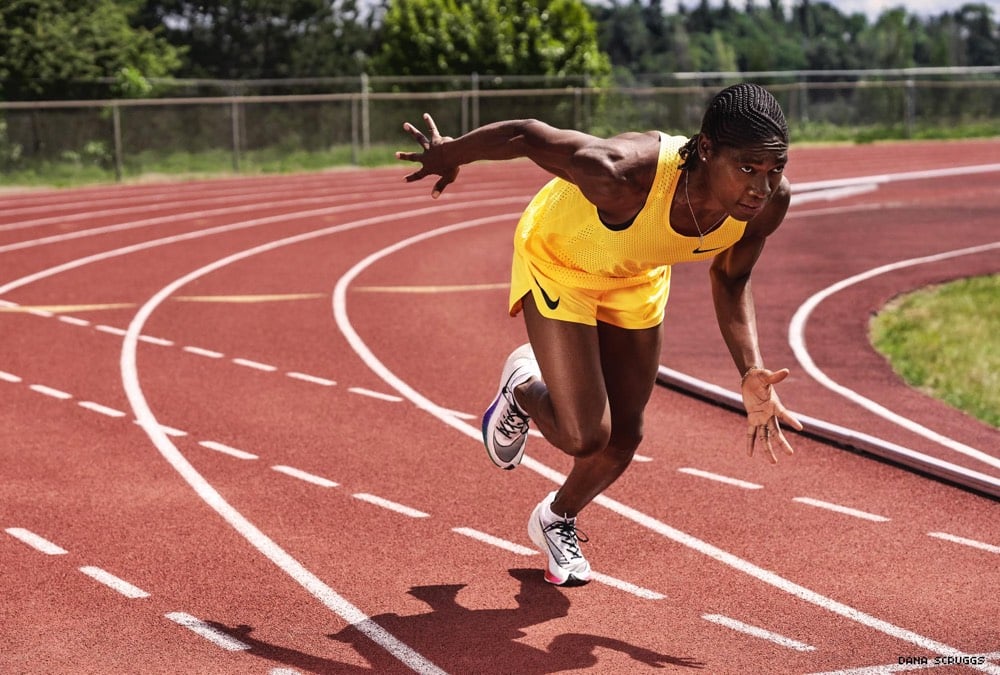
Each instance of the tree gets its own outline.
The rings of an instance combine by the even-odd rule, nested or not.
[[[180,64],[180,50],[171,46],[154,31],[132,27],[129,22],[129,8],[124,4],[110,0],[4,0],[0,5],[0,95],[7,99],[64,99],[94,95],[94,81],[110,77],[124,87],[116,91],[96,91],[100,96],[129,94],[129,87],[140,86],[144,78],[170,75]]]
[[[516,3],[499,0],[392,0],[385,13],[379,38],[380,47],[373,61],[372,72],[381,75],[466,75],[474,73],[485,75],[582,75],[601,76],[610,72],[610,61],[598,47],[596,23],[581,0],[522,0]]]
[[[363,13],[357,0],[143,0],[138,19],[143,26],[161,28],[172,44],[188,46],[187,58],[181,70],[182,76],[228,79],[249,79],[356,75],[363,69],[366,52],[370,51],[373,29],[373,8]]]

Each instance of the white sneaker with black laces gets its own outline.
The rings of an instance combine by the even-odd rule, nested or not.
[[[513,395],[514,388],[524,383],[533,377],[540,378],[540,373],[530,343],[519,347],[510,354],[504,366],[497,395],[483,417],[482,424],[483,440],[490,458],[498,467],[508,470],[515,468],[521,461],[528,432],[529,417],[519,408]]]
[[[536,506],[530,517],[528,525],[528,534],[533,543],[546,554],[547,564],[544,577],[547,582],[562,586],[579,586],[588,583],[591,573],[590,565],[579,548],[579,543],[588,541],[586,535],[576,529],[575,518],[559,517],[552,512],[551,505],[557,493],[552,492]]]

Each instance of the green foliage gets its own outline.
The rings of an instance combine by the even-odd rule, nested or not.
[[[7,99],[61,99],[89,96],[93,81],[121,76],[123,69],[139,78],[166,76],[179,66],[179,50],[169,45],[152,30],[132,28],[126,4],[112,0],[4,0],[0,5],[0,95]]]
[[[581,0],[521,0],[515,3],[498,0],[395,0],[390,3],[382,21],[379,50],[372,63],[372,72],[376,74],[409,75],[468,75],[474,73],[485,75],[577,75],[604,76],[611,72],[609,60],[598,48],[596,23]]]
[[[373,40],[373,10],[363,11],[361,5],[371,4],[351,0],[134,0],[141,3],[137,21],[147,27],[162,27],[168,40],[176,46],[186,48],[187,58],[181,73],[187,77],[231,79],[249,79],[354,75],[361,73]]]
[[[996,427],[1000,427],[1000,299],[1000,276],[967,279],[910,294],[894,301],[873,319],[870,331],[873,344],[889,361],[895,371],[908,383]]]

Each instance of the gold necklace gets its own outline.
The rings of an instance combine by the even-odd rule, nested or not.
[[[728,214],[724,214],[721,219],[703,233],[701,229],[697,218],[694,212],[689,195],[689,191],[688,189],[690,172],[686,169],[685,174],[685,196],[689,210],[698,233],[699,240],[698,249],[700,249],[703,243],[704,236],[714,230],[727,218]]]

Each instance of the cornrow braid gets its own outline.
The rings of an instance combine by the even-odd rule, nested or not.
[[[690,138],[679,152],[682,159],[681,169],[690,169],[696,164],[698,152],[697,145],[699,135],[703,134],[718,146],[742,147],[778,137],[787,145],[789,137],[786,119],[779,103],[767,90],[756,84],[742,83],[727,87],[714,96],[703,117],[700,133]]]

